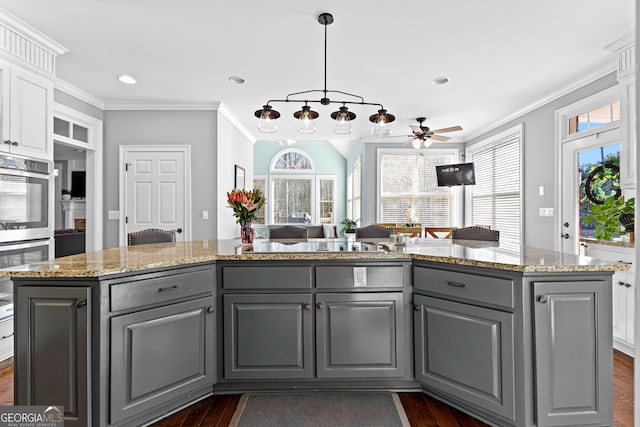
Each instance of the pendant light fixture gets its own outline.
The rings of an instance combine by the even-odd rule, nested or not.
[[[277,131],[277,125],[273,122],[280,117],[280,113],[272,108],[271,103],[278,103],[299,102],[304,104],[300,110],[294,113],[294,117],[299,120],[298,133],[313,133],[316,129],[315,120],[320,114],[308,107],[308,103],[320,103],[321,105],[342,104],[338,111],[331,113],[331,118],[336,121],[334,132],[342,135],[351,133],[351,123],[356,117],[355,113],[348,111],[347,105],[367,105],[379,107],[378,113],[368,118],[374,124],[372,134],[378,136],[388,135],[390,131],[390,125],[396,118],[391,114],[387,113],[382,104],[366,102],[361,96],[341,91],[327,89],[327,26],[334,22],[334,17],[329,13],[323,13],[318,16],[318,22],[324,26],[324,88],[320,90],[310,90],[292,93],[288,94],[284,99],[276,99],[270,100],[260,109],[253,114],[259,119],[258,128],[263,133],[273,133]],[[316,92],[322,93],[322,97],[316,100],[295,98]],[[346,100],[332,100],[327,96],[331,93],[346,97]]]

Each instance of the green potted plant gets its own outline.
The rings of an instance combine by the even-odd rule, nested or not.
[[[341,220],[341,224],[344,224],[345,227],[340,231],[345,234],[348,233],[355,233],[355,229],[357,225],[356,221],[347,218],[342,221]]]
[[[635,198],[631,198],[627,200],[623,196],[617,197],[611,196],[606,198],[602,204],[592,204],[590,207],[591,215],[587,215],[583,221],[586,224],[596,221],[595,233],[594,237],[604,240],[612,240],[615,232],[619,235],[623,235],[634,231]],[[621,229],[624,224],[625,230]]]

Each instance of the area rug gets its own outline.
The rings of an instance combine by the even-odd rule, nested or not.
[[[234,427],[256,427],[317,426],[336,427],[340,426],[349,427],[361,426],[372,427],[409,427],[410,425],[401,403],[396,393],[386,392],[298,392],[292,393],[257,394],[244,394],[229,426]]]

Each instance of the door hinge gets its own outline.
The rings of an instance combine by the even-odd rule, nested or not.
[[[129,168],[131,165],[131,163],[125,163],[125,171],[127,171],[128,173]]]
[[[128,216],[125,216],[125,223],[128,224]]]

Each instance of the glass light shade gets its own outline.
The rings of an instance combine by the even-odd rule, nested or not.
[[[420,148],[422,140],[421,142],[420,138],[414,138],[411,143],[413,147],[413,148],[418,149]]]
[[[389,124],[382,116],[381,119],[374,123],[372,134],[376,136],[385,136],[390,134],[391,129]]]
[[[259,131],[263,133],[275,133],[277,130],[277,125],[275,121],[271,117],[271,111],[263,111],[259,119],[258,126]]]
[[[304,134],[313,133],[316,131],[316,126],[312,112],[308,106],[304,106],[300,112],[297,131]]]
[[[342,135],[350,134],[352,130],[351,121],[349,115],[345,113],[340,113],[336,119],[336,124],[334,129],[334,133]]]
[[[426,148],[427,148],[432,145],[433,141],[430,139],[428,138],[423,141],[423,147]]]

